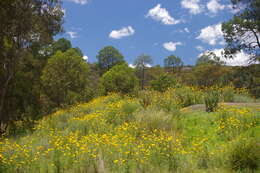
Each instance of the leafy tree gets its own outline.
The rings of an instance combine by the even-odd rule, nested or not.
[[[173,77],[165,73],[161,75],[160,75],[154,80],[153,80],[149,83],[151,83],[151,88],[158,91],[163,92],[167,90],[168,88],[176,86],[177,82]]]
[[[214,52],[208,52],[206,53],[199,57],[199,58],[196,63],[196,65],[203,65],[207,64],[216,65],[223,65],[226,63],[220,60],[220,57],[216,56]]]
[[[144,88],[145,72],[145,70],[147,66],[152,64],[153,62],[150,56],[145,54],[141,54],[141,55],[137,57],[134,63],[134,65],[135,65],[137,69],[141,70],[142,73],[141,78],[141,87],[143,91]]]
[[[52,42],[52,37],[62,31],[63,14],[59,0],[2,0],[0,3],[0,19],[1,23],[0,28],[0,84],[0,124],[8,122],[9,118],[7,113],[3,111],[5,106],[6,96],[9,89],[11,83],[16,73],[18,68],[18,64],[22,62],[24,57],[27,55],[27,52],[31,51],[31,47],[35,42],[39,45],[43,45]]]
[[[101,72],[105,72],[107,71],[115,65],[122,64],[124,62],[124,58],[122,54],[115,48],[111,46],[107,46],[100,50],[97,56],[98,64],[99,68],[103,71]]]
[[[72,104],[79,101],[85,101],[89,99],[88,95],[89,91],[88,84],[89,86],[89,68],[87,64],[80,55],[75,49],[70,49],[63,53],[59,51],[49,59],[47,64],[43,70],[41,78],[42,85],[44,90],[44,93],[53,105],[53,106],[58,107],[65,105]]]
[[[168,57],[164,59],[164,66],[167,67],[172,68],[172,71],[174,74],[175,68],[179,68],[179,67],[183,66],[183,62],[182,62],[181,58],[178,57],[174,55],[172,55],[168,56]]]
[[[127,66],[129,65],[126,64],[120,64],[122,65],[117,65],[113,67],[108,71],[101,77],[101,85],[104,87],[105,93],[112,92],[119,92],[124,94],[131,93],[137,89],[138,89],[138,82],[139,84],[137,77],[136,77],[133,69]]]
[[[260,54],[260,0],[231,0],[233,4],[234,8],[240,9],[242,7],[240,6],[245,6],[244,10],[243,10],[236,14],[234,16],[231,20],[222,24],[222,30],[224,34],[225,42],[226,40],[227,44],[225,51],[225,54],[229,57],[233,58],[232,54],[242,50],[246,51],[246,52],[255,55],[250,59],[253,61],[259,60]]]

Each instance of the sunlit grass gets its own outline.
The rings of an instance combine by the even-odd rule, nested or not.
[[[181,95],[179,89],[171,89],[164,93],[150,92],[148,98],[141,97],[135,98],[113,94],[95,99],[88,103],[76,105],[68,110],[60,110],[38,121],[32,134],[19,137],[2,138],[0,142],[0,171],[8,173],[13,172],[76,172],[162,172],[234,172],[241,169],[238,165],[234,170],[233,160],[237,160],[244,164],[243,169],[258,169],[247,165],[247,157],[236,153],[235,147],[242,147],[237,143],[242,139],[259,139],[259,127],[260,109],[231,107],[221,105],[215,113],[207,113],[199,111],[187,111],[183,106],[202,102],[203,91],[195,88],[184,88]],[[249,145],[251,146],[258,145],[256,142]],[[260,156],[252,155],[252,159]]]

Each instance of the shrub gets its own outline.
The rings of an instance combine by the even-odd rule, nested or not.
[[[183,86],[182,87],[176,88],[172,88],[166,91],[168,92],[165,93],[169,93],[173,97],[172,99],[176,100],[177,103],[178,101],[179,106],[184,107],[190,106],[191,105],[203,103],[203,95],[201,91],[199,89],[191,87]]]
[[[219,92],[216,90],[208,90],[208,91],[205,95],[204,99],[206,108],[206,112],[212,112],[216,111],[217,107],[218,107],[219,99]]]
[[[175,87],[177,83],[177,82],[173,77],[165,73],[166,74],[163,74],[159,76],[154,80],[151,81],[151,88],[157,91],[164,92],[169,88],[171,87]]]
[[[221,94],[222,96],[222,100],[225,102],[234,102],[235,92],[236,94],[234,87],[229,86],[227,87],[222,88]]]
[[[260,143],[255,139],[244,139],[239,141],[232,147],[229,157],[229,162],[232,169],[237,170],[249,169],[249,170],[253,171],[258,169],[260,165],[260,149],[259,151]]]

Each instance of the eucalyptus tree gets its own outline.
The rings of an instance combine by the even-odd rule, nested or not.
[[[149,55],[145,54],[142,54],[138,56],[135,60],[134,65],[137,69],[141,70],[142,73],[141,78],[141,87],[143,91],[144,88],[145,72],[146,67],[147,67],[153,63],[152,59]]]
[[[28,53],[32,51],[31,46],[36,44],[41,45],[47,44],[52,42],[54,36],[62,31],[63,16],[63,12],[60,0],[1,0],[0,3],[0,72],[0,123],[1,125],[9,121],[9,115],[4,111],[6,96],[8,90],[11,82],[14,76],[17,71],[17,66],[22,62],[24,57],[28,55]]]
[[[183,61],[181,60],[182,59],[174,55],[172,55],[168,56],[168,57],[164,59],[164,66],[167,67],[172,68],[172,72],[174,73],[175,69],[178,68],[182,67],[183,65]]]

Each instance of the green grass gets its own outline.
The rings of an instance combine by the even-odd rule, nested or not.
[[[150,98],[149,104],[144,105],[141,99],[121,96],[115,94],[95,99],[89,103],[77,105],[67,110],[61,110],[38,121],[32,133],[28,132],[24,136],[8,137],[0,139],[0,172],[11,173],[29,173],[33,172],[48,173],[62,172],[67,173],[92,173],[96,172],[119,173],[146,173],[150,172],[161,173],[175,172],[180,173],[206,173],[259,172],[259,162],[260,155],[258,151],[260,139],[260,107],[255,107],[227,105],[220,107],[216,112],[207,113],[201,109],[181,108],[182,103],[176,102],[174,97],[156,93],[156,99]]]

